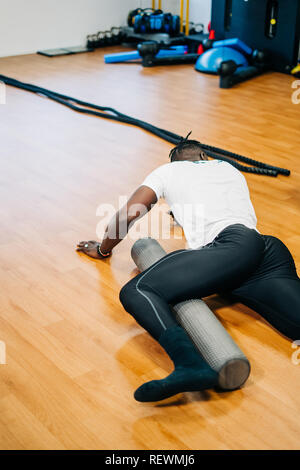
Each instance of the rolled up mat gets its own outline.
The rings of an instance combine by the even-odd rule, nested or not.
[[[242,386],[250,375],[250,363],[244,354],[236,344],[213,313],[203,301],[199,299],[192,299],[177,304],[172,308],[175,312],[178,323],[184,328],[199,351],[208,364],[219,374],[219,386],[225,390],[233,390]],[[131,251],[132,258],[139,270],[144,271],[167,254],[157,241],[151,238],[144,238],[135,242]]]

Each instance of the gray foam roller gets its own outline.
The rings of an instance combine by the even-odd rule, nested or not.
[[[201,299],[192,299],[177,304],[172,308],[175,312],[177,321],[185,330],[203,357],[207,362],[219,375],[219,386],[225,390],[233,390],[242,386],[247,379],[250,373],[250,363],[246,357],[207,305]],[[144,238],[135,242],[131,251],[132,258],[140,271],[144,271],[167,254],[157,241],[151,238]]]
[[[167,254],[163,248],[155,239],[149,238],[143,238],[136,241],[132,247],[131,254],[133,260],[138,268],[141,272],[145,270],[151,266],[162,258]]]

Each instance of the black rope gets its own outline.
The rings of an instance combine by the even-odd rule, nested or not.
[[[277,171],[278,174],[281,174],[287,176],[291,175],[289,170],[270,165],[247,157],[228,151],[222,149],[222,155],[233,158],[244,163],[251,165],[253,165],[259,168],[269,169],[272,170]],[[205,144],[201,144],[205,150],[210,151],[214,153],[217,153],[221,150],[217,148]]]
[[[170,131],[158,127],[120,112],[114,108],[101,106],[87,102],[34,85],[28,84],[0,74],[0,80],[7,85],[42,95],[67,107],[78,112],[116,121],[125,123],[139,127],[171,143],[176,145],[184,140],[183,137]],[[272,176],[276,176],[280,174],[288,176],[291,171],[277,167],[228,151],[201,143],[202,147],[210,157],[222,160],[228,162],[241,171],[251,173]],[[233,160],[234,159],[253,166],[246,166],[238,163]]]
[[[211,157],[217,159],[227,162],[231,164],[240,171],[261,175],[265,175],[270,176],[277,177],[279,172],[277,170],[273,170],[264,168],[260,168],[247,166],[242,165],[228,158],[229,157],[222,156],[208,150],[206,150],[206,154]]]
[[[123,122],[140,127],[173,144],[177,144],[181,138],[179,135],[173,133],[159,128],[141,120],[126,115],[110,107],[105,107],[82,101],[75,98],[60,94],[44,88],[29,84],[24,83],[14,79],[0,75],[0,80],[6,84],[38,94],[42,95],[74,110],[83,113],[121,122]],[[85,108],[77,106],[71,103],[76,103],[86,107]],[[94,109],[87,109],[87,108],[92,108]],[[100,112],[100,111],[107,111],[105,112]],[[98,111],[92,110],[97,109]]]

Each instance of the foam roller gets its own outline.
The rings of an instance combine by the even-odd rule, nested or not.
[[[172,307],[175,313],[178,323],[184,328],[199,351],[208,364],[219,374],[219,386],[225,390],[233,390],[239,388],[245,383],[250,373],[250,363],[246,357],[207,305],[201,299],[193,299],[178,303]],[[157,241],[151,238],[144,238],[135,242],[131,251],[132,258],[140,271],[143,271],[165,256],[166,252]]]

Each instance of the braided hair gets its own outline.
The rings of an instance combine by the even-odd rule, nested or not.
[[[180,160],[184,160],[184,155],[193,153],[196,156],[203,160],[207,160],[202,144],[199,141],[195,140],[188,140],[188,138],[192,132],[191,130],[185,138],[182,138],[180,142],[170,151],[169,156],[171,162],[173,161]]]

